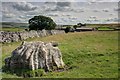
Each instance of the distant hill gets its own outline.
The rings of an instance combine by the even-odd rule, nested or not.
[[[87,24],[87,26],[91,26],[96,27],[94,26],[99,27],[106,27],[104,26],[113,27],[120,27],[120,24],[118,23],[112,23],[110,24]]]
[[[27,23],[21,23],[9,22],[0,22],[0,26],[5,27],[24,27],[25,28],[26,27],[27,29],[29,24]]]
[[[22,28],[28,28],[29,24],[27,23],[22,23],[8,22],[0,22],[0,27],[9,27],[7,28],[12,27],[16,27],[19,28],[17,27]],[[90,26],[97,27],[101,26],[105,27],[103,26],[116,27],[120,27],[120,24],[116,24],[115,23],[111,24],[87,24],[86,26],[92,27]],[[57,25],[57,28],[62,27],[72,26],[74,25]]]

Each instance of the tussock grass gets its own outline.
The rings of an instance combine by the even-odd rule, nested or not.
[[[111,31],[107,32],[83,32],[63,34],[55,35],[42,38],[33,38],[25,40],[27,41],[42,41],[47,42],[52,41],[56,41],[59,43],[59,47],[61,51],[63,56],[63,60],[67,66],[65,71],[61,72],[50,72],[43,76],[41,77],[50,78],[64,78],[62,77],[69,78],[117,78],[118,76],[118,32],[116,31],[113,32]],[[12,43],[7,43],[2,45],[2,54],[3,60],[10,55],[11,51],[13,51],[16,47],[20,45],[20,42],[14,42]],[[3,73],[3,77],[17,77],[17,76],[9,74]],[[4,66],[4,61],[3,64]]]

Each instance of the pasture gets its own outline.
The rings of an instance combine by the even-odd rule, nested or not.
[[[44,78],[118,78],[118,31],[111,31],[107,32],[105,31],[101,31],[99,32],[95,31],[93,32],[79,32],[64,34],[54,35],[46,37],[40,38],[33,38],[25,40],[27,41],[42,41],[47,42],[52,41],[56,41],[59,43],[59,47],[62,53],[63,59],[66,65],[65,71],[61,72],[56,72],[58,71],[46,73],[47,74],[41,77]],[[3,62],[2,66],[4,66],[4,59],[9,56],[10,56],[12,51],[21,44],[21,41],[17,42],[7,43],[2,44],[2,62]],[[2,76],[4,78],[17,78],[19,77],[14,74],[10,73],[4,73],[3,71]]]
[[[8,31],[13,32],[20,31],[24,31],[25,29],[25,28],[13,27],[4,27],[0,29],[0,31]]]

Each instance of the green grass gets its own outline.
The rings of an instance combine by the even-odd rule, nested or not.
[[[4,27],[0,29],[0,31],[6,31],[15,32],[20,31],[24,31],[25,28],[13,27]]]
[[[114,27],[112,28],[120,27],[119,24],[87,24],[87,26],[92,27]]]
[[[25,40],[27,41],[45,41],[43,42],[55,41],[59,42],[59,47],[62,53],[63,59],[68,69],[62,72],[50,72],[43,76],[41,77],[48,78],[117,78],[118,76],[118,32],[116,31],[112,32],[112,31],[107,32],[103,31],[105,32],[83,32],[63,34],[50,36],[42,38],[35,38]],[[2,45],[2,56],[3,66],[4,64],[4,59],[9,56],[14,49],[20,45],[20,42],[14,42],[12,43],[7,43]],[[2,74],[3,78],[10,77],[18,77],[18,76],[10,74],[4,73]]]
[[[108,27],[99,27],[98,30],[101,31],[101,30],[104,31],[110,31],[115,29]]]

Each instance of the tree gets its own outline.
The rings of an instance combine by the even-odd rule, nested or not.
[[[86,24],[78,23],[77,26],[82,27],[82,26],[86,26]]]
[[[34,16],[33,18],[29,19],[29,30],[40,30],[44,29],[48,30],[55,29],[56,25],[56,23],[49,17],[44,16],[40,15],[38,16]]]
[[[82,23],[78,23],[77,26],[81,27],[82,25]]]
[[[76,25],[74,25],[73,28],[75,29],[79,26]]]

